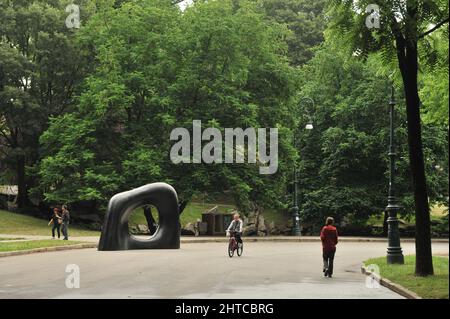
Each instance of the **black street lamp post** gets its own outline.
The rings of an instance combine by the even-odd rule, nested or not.
[[[298,192],[298,181],[297,166],[294,161],[294,180],[293,184],[294,188],[293,193],[293,207],[291,208],[292,214],[293,223],[292,234],[294,236],[301,236],[300,221],[299,213]],[[305,127],[306,130],[312,130],[313,128],[312,120],[310,115],[308,111],[309,120]],[[297,150],[297,136],[294,130],[294,146]],[[303,98],[302,101],[305,100],[311,101],[313,106],[315,102],[310,98]]]
[[[396,104],[394,94],[394,87],[392,84],[391,91],[391,99],[389,103],[390,131],[390,141],[389,150],[390,166],[389,187],[388,204],[386,208],[388,215],[387,223],[388,225],[388,237],[387,260],[387,264],[404,264],[404,258],[400,244],[400,237],[398,225],[399,223],[397,216],[398,211],[401,209],[394,192],[395,173],[395,160],[396,154],[395,150],[394,129],[394,108]]]
[[[297,166],[295,162],[294,165],[294,189],[293,202],[293,206],[291,209],[292,213],[293,223],[292,235],[296,236],[300,236],[301,235],[300,224],[299,212],[298,199],[298,185]],[[296,148],[296,143],[295,132],[294,133],[294,145]]]

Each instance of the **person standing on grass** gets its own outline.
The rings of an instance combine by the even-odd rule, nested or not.
[[[63,205],[62,208],[62,233],[64,237],[63,240],[68,240],[68,228],[70,221],[70,214],[68,210],[66,205]]]
[[[333,274],[334,258],[336,250],[336,246],[338,242],[338,235],[337,230],[335,226],[333,226],[335,220],[331,217],[327,217],[326,221],[326,225],[322,228],[320,236],[322,242],[323,252],[323,272],[325,277],[333,278],[332,277]]]
[[[60,237],[60,229],[62,221],[62,219],[59,213],[58,207],[57,209],[56,206],[53,210],[53,213],[50,221],[48,224],[49,226],[52,225],[52,239],[55,239],[55,230],[57,230],[58,240]]]

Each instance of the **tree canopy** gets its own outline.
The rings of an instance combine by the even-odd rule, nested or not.
[[[168,158],[171,144],[169,138],[171,130],[177,127],[191,128],[193,120],[201,120],[205,126],[218,128],[277,127],[283,132],[289,128],[289,109],[295,94],[296,76],[285,55],[287,49],[284,38],[289,32],[285,26],[266,21],[263,14],[253,2],[242,2],[238,8],[230,1],[199,3],[182,13],[166,1],[135,1],[125,3],[119,8],[107,7],[92,18],[78,36],[83,49],[94,48],[96,70],[87,79],[75,111],[52,120],[49,130],[42,135],[41,140],[45,156],[39,165],[40,179],[39,187],[47,200],[75,202],[85,200],[104,202],[115,192],[137,186],[145,182],[164,180],[174,184],[182,198],[188,199],[196,192],[230,190],[238,205],[243,209],[260,202],[276,204],[284,195],[285,171],[270,179],[259,175],[254,165],[173,165]],[[289,143],[280,141],[280,161],[286,162],[292,154]],[[274,187],[266,187],[269,180]]]

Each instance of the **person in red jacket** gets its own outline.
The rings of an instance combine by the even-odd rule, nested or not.
[[[324,276],[331,278],[333,274],[333,268],[334,258],[336,250],[336,246],[338,242],[338,235],[336,227],[333,226],[335,220],[331,217],[327,217],[326,221],[326,225],[322,228],[320,236],[322,242],[323,252],[323,268]]]

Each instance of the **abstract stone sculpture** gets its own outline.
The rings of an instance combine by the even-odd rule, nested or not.
[[[153,249],[180,249],[180,232],[179,211],[177,193],[173,187],[164,183],[153,183],[132,190],[117,194],[110,199],[101,234],[98,250],[104,251],[109,250]],[[155,234],[151,237],[147,239],[141,239],[134,236],[130,235],[128,228],[128,220],[133,210],[144,205],[152,205],[157,208],[159,215],[159,226]]]

